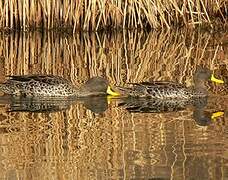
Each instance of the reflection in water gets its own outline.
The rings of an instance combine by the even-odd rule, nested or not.
[[[207,126],[198,126],[194,120],[191,106],[174,112],[158,113],[132,113],[118,106],[119,100],[110,101],[108,106],[106,98],[103,103],[95,99],[74,101],[67,103],[62,101],[57,103],[53,101],[49,104],[37,101],[24,102],[7,100],[0,103],[0,175],[4,179],[51,179],[147,179],[151,178],[170,179],[228,179],[228,160],[227,143],[228,139],[227,122],[227,83],[222,86],[216,86],[211,83],[207,83],[208,91],[216,96],[208,99],[207,104],[204,108],[205,112],[211,114],[217,111],[225,112],[223,116],[217,118]],[[228,75],[226,35],[221,33],[213,36],[209,33],[176,31],[146,33],[142,32],[128,32],[109,34],[77,34],[73,36],[51,34],[27,33],[4,35],[0,35],[0,65],[2,69],[0,79],[4,80],[5,75],[22,74],[50,74],[59,75],[72,80],[76,85],[84,82],[90,77],[98,75],[108,78],[112,84],[122,85],[126,82],[138,82],[150,80],[165,80],[179,82],[188,86],[192,85],[192,75],[198,63],[214,69],[215,73],[227,82]],[[23,112],[29,107],[30,111],[34,111],[34,103],[40,107],[57,108],[55,112],[47,113]],[[9,112],[5,104],[11,104],[11,108],[24,111]]]
[[[14,112],[18,111],[25,112],[32,112],[43,113],[48,112],[46,113],[62,111],[69,109],[71,105],[77,102],[79,102],[83,103],[85,107],[95,113],[101,113],[105,111],[107,109],[108,105],[107,98],[102,96],[85,98],[59,98],[51,97],[47,98],[31,97],[20,97],[6,96],[2,96],[4,97],[0,97],[0,103],[3,104],[9,104],[9,112]]]
[[[123,98],[121,103],[118,105],[123,107],[127,110],[132,113],[160,113],[175,112],[180,111],[192,106],[193,108],[193,118],[196,122],[199,125],[204,126],[208,125],[218,117],[222,116],[225,113],[220,111],[214,113],[208,114],[205,110],[207,103],[207,101],[208,97],[205,97],[193,99],[157,99],[139,98],[130,97],[126,98]]]

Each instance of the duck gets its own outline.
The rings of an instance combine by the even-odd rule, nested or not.
[[[134,97],[146,98],[167,99],[184,99],[199,98],[208,96],[207,88],[205,82],[207,81],[211,81],[216,83],[223,84],[224,82],[223,80],[219,79],[216,78],[212,72],[212,71],[207,68],[199,66],[197,66],[196,71],[193,78],[194,82],[194,86],[188,87],[182,84],[174,82],[166,81],[140,82],[142,83],[131,83],[127,85],[129,86],[116,86],[115,89],[117,91],[123,96]]]
[[[8,76],[8,79],[4,82],[0,84],[0,89],[4,94],[13,96],[32,97],[79,97],[96,96],[105,95],[118,96],[119,94],[113,90],[106,79],[98,76],[90,78],[85,84],[78,88],[73,85],[72,82],[60,76],[48,75],[16,75],[12,76]]]

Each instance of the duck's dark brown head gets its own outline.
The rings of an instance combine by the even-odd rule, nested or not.
[[[198,66],[195,73],[194,78],[195,83],[202,83],[206,81],[210,81],[209,80],[216,83],[223,84],[224,82],[223,80],[215,78],[215,77],[212,71],[207,68],[200,66]]]
[[[82,94],[82,96],[92,96],[103,95],[107,95],[118,96],[119,94],[112,89],[109,84],[107,80],[101,77],[94,77],[90,79],[80,88],[80,94]]]

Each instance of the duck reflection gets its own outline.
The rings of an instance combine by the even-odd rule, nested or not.
[[[17,97],[7,96],[3,96],[1,97],[0,98],[0,104],[5,105],[9,105],[9,107],[8,111],[13,112],[19,111],[20,112],[29,112],[44,113],[48,113],[61,111],[69,109],[73,104],[78,103],[83,103],[84,106],[88,109],[95,113],[101,113],[105,111],[108,107],[107,97],[103,96],[92,97],[78,98],[53,98],[49,97],[47,98],[27,97]]]
[[[176,112],[184,110],[190,107],[193,109],[193,118],[199,126],[206,126],[213,122],[217,118],[224,115],[224,111],[219,111],[212,113],[206,111],[207,101],[208,103],[208,97],[199,98],[190,100],[182,99],[163,99],[145,98],[129,97],[125,97],[117,100],[119,107],[122,107],[131,113],[157,113]],[[22,97],[2,96],[0,99],[0,104],[9,106],[8,112],[26,112],[45,113],[49,113],[67,110],[73,105],[77,103],[82,103],[86,109],[90,110],[95,113],[100,114],[107,110],[109,101],[111,101],[114,99],[104,96],[98,96],[82,98],[48,98],[26,97]]]
[[[189,107],[193,107],[193,118],[199,126],[206,126],[210,124],[212,122],[218,117],[223,116],[224,112],[220,111],[212,113],[210,113],[205,110],[207,105],[208,99],[208,97],[205,97],[188,100],[184,99],[164,99],[146,98],[141,98],[129,97],[121,99],[123,100],[117,105],[120,106],[132,113],[158,113],[175,112],[183,110]]]

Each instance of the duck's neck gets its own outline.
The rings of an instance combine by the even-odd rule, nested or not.
[[[105,94],[106,93],[98,92],[100,91],[95,92],[97,91],[92,91],[91,89],[84,85],[83,86],[77,89],[75,89],[75,92],[76,96],[80,97],[93,96],[97,96]]]
[[[83,85],[79,88],[75,89],[75,92],[78,97],[90,96],[89,95],[91,94],[88,88],[84,85]]]
[[[202,79],[199,79],[195,77],[194,80],[194,89],[196,93],[204,94],[207,95],[208,93],[207,88],[205,83],[206,81]]]
[[[72,87],[72,95],[78,97],[80,96],[80,89],[75,87]]]

